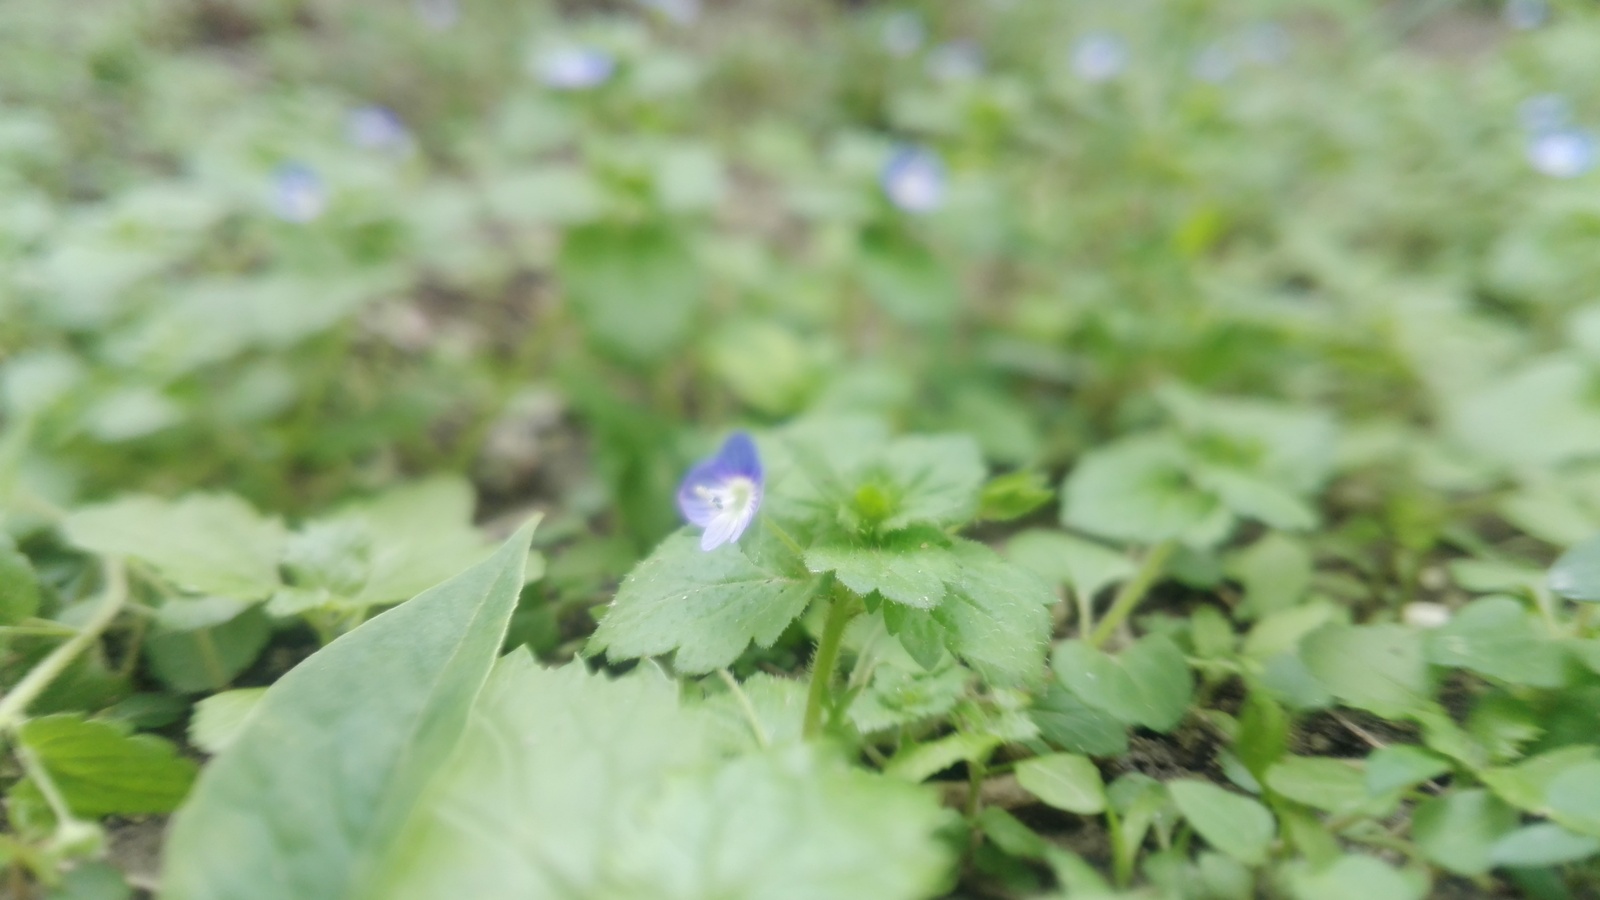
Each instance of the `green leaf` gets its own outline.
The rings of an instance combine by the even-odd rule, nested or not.
[[[188,733],[190,742],[207,754],[215,755],[221,753],[238,738],[250,716],[266,693],[267,688],[244,688],[216,693],[195,703],[193,716],[189,724]]]
[[[864,237],[858,259],[859,277],[868,294],[886,313],[905,324],[922,326],[948,323],[958,312],[961,301],[958,285],[952,272],[927,248],[909,237],[883,229],[873,229]]]
[[[955,556],[946,548],[943,534],[937,531],[909,530],[895,533],[873,546],[830,544],[814,546],[805,555],[807,568],[816,573],[832,571],[845,586],[861,595],[877,592],[889,600],[922,609],[930,609],[938,605],[944,596],[946,582],[957,580],[959,568]]]
[[[1057,677],[1079,698],[1129,724],[1164,732],[1176,727],[1187,711],[1194,683],[1183,653],[1171,639],[1160,634],[1143,638],[1113,657],[1102,652],[1079,640],[1065,641],[1057,645],[1051,662]]]
[[[1054,496],[1054,492],[1046,482],[1042,474],[1029,470],[1018,470],[992,479],[984,485],[980,494],[977,518],[986,521],[1011,521],[1022,517],[1049,502]]]
[[[18,729],[19,741],[37,756],[74,814],[88,819],[109,815],[158,814],[170,812],[182,801],[194,780],[197,767],[191,760],[181,758],[172,743],[151,735],[128,735],[112,723],[85,719],[77,714],[59,714],[30,719]]]
[[[1214,848],[1247,865],[1258,866],[1264,864],[1277,831],[1271,812],[1254,799],[1228,791],[1210,783],[1191,779],[1178,779],[1167,783],[1167,787],[1177,807],[1196,832]]]
[[[1303,531],[1316,525],[1318,518],[1314,509],[1303,500],[1285,488],[1257,475],[1228,467],[1199,465],[1192,469],[1195,484],[1212,493],[1236,515],[1260,521],[1271,527],[1288,531]]]
[[[1317,869],[1300,868],[1291,872],[1289,882],[1292,895],[1296,900],[1421,900],[1428,891],[1427,880],[1409,872],[1402,872],[1371,856],[1354,854],[1343,856],[1331,864]]]
[[[1557,777],[1569,770],[1582,766],[1592,767],[1600,761],[1600,750],[1593,746],[1575,745],[1560,748],[1523,760],[1515,765],[1485,769],[1478,774],[1485,785],[1510,804],[1527,812],[1549,816],[1553,811],[1547,801],[1551,785]]]
[[[1328,626],[1308,635],[1301,644],[1301,658],[1312,674],[1328,691],[1346,704],[1389,718],[1405,717],[1423,705],[1431,694],[1431,684],[1422,639],[1416,632],[1398,625],[1375,625],[1371,626]]]
[[[623,582],[590,643],[588,653],[604,652],[614,660],[673,653],[676,670],[690,674],[706,673],[731,664],[751,642],[770,647],[809,602],[820,579],[779,570],[771,560],[755,560],[743,544],[728,544],[709,552],[700,550],[698,535],[682,529],[662,542]]]
[[[1108,713],[1088,705],[1058,681],[1052,680],[1042,697],[1037,698],[1030,713],[1045,740],[1059,749],[1094,756],[1117,756],[1126,752],[1128,747],[1126,729],[1120,721]]]
[[[1230,558],[1227,566],[1229,574],[1238,579],[1244,588],[1245,596],[1242,610],[1248,618],[1258,619],[1295,607],[1310,587],[1313,571],[1312,555],[1302,542],[1273,531]]]
[[[1485,874],[1493,865],[1492,852],[1498,841],[1516,827],[1518,819],[1516,811],[1484,789],[1455,790],[1446,795],[1430,798],[1417,805],[1412,818],[1412,836],[1418,848],[1426,858],[1445,869],[1458,875],[1475,876]]]
[[[1548,584],[1552,592],[1572,600],[1588,602],[1600,602],[1600,535],[1596,535],[1570,548],[1558,558],[1549,571]]]
[[[1438,665],[1465,668],[1508,683],[1550,688],[1565,684],[1565,654],[1560,644],[1537,631],[1523,605],[1511,597],[1496,596],[1477,599],[1461,609],[1444,626],[1427,632],[1426,647],[1429,661]]]
[[[1082,815],[1098,814],[1106,808],[1105,788],[1100,773],[1092,761],[1086,757],[1073,754],[1057,753],[1025,760],[1017,765],[1015,773],[1020,785],[1050,806]]]
[[[969,435],[916,435],[897,438],[883,451],[881,464],[892,486],[894,501],[891,514],[879,523],[880,530],[895,531],[918,523],[942,526],[966,524],[975,514],[986,471],[979,448]]]
[[[1078,597],[1093,598],[1103,589],[1131,577],[1136,567],[1125,555],[1093,542],[1077,538],[1062,532],[1032,529],[1020,533],[1010,539],[1004,548],[1007,557],[1052,583],[1069,585]]]
[[[642,672],[613,681],[575,665],[547,671],[519,653],[502,660],[476,704],[456,756],[433,784],[428,805],[418,811],[398,845],[373,870],[378,880],[356,896],[397,900],[445,897],[576,897],[645,898],[766,897],[913,898],[928,895],[945,870],[947,855],[931,834],[948,820],[930,793],[914,787],[827,763],[803,745],[715,764],[702,711],[679,706],[674,683]]]
[[[849,716],[856,728],[864,734],[918,722],[948,713],[966,693],[971,673],[945,656],[946,665],[931,671],[918,671],[887,662],[878,665],[867,688],[849,707]],[[910,665],[915,669],[922,669],[914,660]]]
[[[1338,815],[1358,815],[1380,819],[1392,812],[1401,800],[1398,791],[1390,791],[1376,797],[1368,791],[1362,769],[1349,761],[1324,757],[1307,757],[1289,756],[1272,766],[1266,773],[1265,785],[1282,796],[1313,808]]]
[[[884,775],[908,782],[919,783],[959,763],[970,763],[986,759],[1002,741],[998,736],[984,732],[955,732],[928,742],[909,744],[884,766]]]
[[[1541,822],[1518,828],[1503,835],[1490,847],[1489,858],[1492,866],[1517,867],[1541,867],[1561,865],[1590,857],[1600,852],[1600,838],[1575,833],[1553,822]]]
[[[1600,838],[1600,762],[1583,762],[1565,769],[1551,778],[1546,789],[1544,800],[1551,817],[1569,829]]]
[[[1043,673],[1051,625],[1049,609],[1055,602],[1054,594],[1033,575],[1007,563],[985,545],[957,538],[950,548],[959,566],[956,579],[947,585],[948,592],[940,606],[928,613],[911,612],[932,617],[944,631],[946,647],[995,687],[1025,686],[1037,682]]]
[[[568,231],[556,267],[572,308],[593,340],[600,346],[633,362],[650,362],[661,358],[687,342],[701,306],[704,290],[699,265],[685,239],[675,230],[660,226],[622,227],[600,224]]]
[[[261,518],[244,500],[225,494],[195,494],[170,502],[144,496],[132,496],[74,511],[61,526],[66,539],[82,549],[103,555],[130,557],[146,562],[179,587],[195,593],[216,594],[248,600],[264,598],[279,587],[278,566],[285,542],[285,532],[277,520]]]
[[[0,531],[0,626],[15,624],[38,613],[40,598],[38,580],[27,557],[19,552],[9,534]]]
[[[1014,816],[998,806],[985,806],[978,815],[977,822],[985,837],[1003,852],[1011,856],[1026,859],[1043,859],[1049,851],[1050,845],[1040,836]]]
[[[1450,762],[1443,757],[1415,745],[1394,744],[1379,748],[1366,758],[1365,780],[1368,794],[1379,795],[1395,790],[1409,788],[1447,773],[1451,770]]]
[[[163,877],[166,898],[344,898],[358,895],[375,873],[367,868],[391,848],[405,820],[420,801],[430,775],[452,754],[500,645],[522,586],[531,522],[490,558],[412,600],[375,617],[302,662],[269,689],[230,748],[212,761],[171,826]]]
[[[1213,544],[1225,537],[1234,524],[1230,512],[1210,493],[1195,485],[1188,474],[1187,459],[1181,447],[1165,434],[1122,439],[1085,454],[1067,477],[1062,488],[1062,523],[1102,536],[1132,543],[1152,544],[1170,539],[1203,546]]]
[[[155,629],[147,638],[144,650],[152,671],[166,685],[177,692],[190,693],[215,690],[228,684],[255,661],[271,637],[271,628],[267,616],[259,606],[253,606],[220,625],[185,630]]]

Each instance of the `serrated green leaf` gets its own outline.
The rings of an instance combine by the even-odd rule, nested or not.
[[[1056,646],[1051,665],[1063,684],[1084,701],[1132,725],[1139,725],[1159,731],[1169,731],[1182,720],[1187,711],[1194,683],[1183,653],[1171,639],[1161,635],[1152,635],[1141,639],[1115,656],[1108,655],[1079,640],[1064,641]]]
[[[1397,624],[1367,626],[1327,626],[1309,635],[1302,641],[1300,656],[1311,673],[1327,690],[1344,703],[1389,718],[1404,717],[1426,703],[1431,694],[1431,684],[1421,635]]]
[[[147,638],[144,650],[152,671],[165,685],[178,692],[191,693],[218,689],[229,683],[255,661],[271,636],[271,629],[267,616],[259,606],[253,606],[231,619],[216,626],[183,630],[155,629]]]
[[[1054,496],[1054,492],[1045,481],[1042,474],[1029,470],[1018,470],[992,479],[984,485],[980,495],[977,518],[987,521],[1013,521],[1047,504]]]
[[[223,896],[242,898],[345,898],[359,895],[375,874],[370,867],[390,849],[435,770],[449,758],[498,651],[522,585],[531,523],[487,560],[415,598],[372,619],[302,662],[269,689],[231,748],[212,761],[173,822],[166,850],[164,897],[175,899]]]
[[[1455,874],[1469,876],[1483,875],[1493,866],[1492,853],[1497,842],[1514,829],[1519,818],[1516,811],[1485,790],[1469,788],[1430,798],[1417,805],[1412,817],[1412,836],[1422,854],[1430,861]]]
[[[698,536],[685,529],[669,537],[625,579],[590,643],[589,653],[604,651],[613,660],[673,653],[676,670],[690,674],[705,673],[731,664],[752,642],[769,647],[807,606],[820,579],[777,569],[771,562],[753,559],[742,544],[728,544],[709,552],[700,549]]]
[[[849,717],[858,730],[865,734],[917,722],[948,713],[966,693],[971,673],[951,661],[934,671],[910,671],[898,665],[880,664],[867,688],[849,707]]]
[[[584,896],[694,899],[713,896],[758,900],[798,896],[914,898],[927,895],[948,861],[931,833],[947,820],[931,795],[909,786],[826,763],[804,746],[717,763],[707,740],[703,710],[680,707],[674,683],[642,672],[614,681],[574,666],[545,671],[521,654],[503,659],[475,706],[457,755],[432,788],[430,804],[413,820],[366,897],[409,898],[515,896],[533,899]]]
[[[1043,673],[1051,625],[1048,607],[1056,601],[1052,591],[1031,574],[1007,563],[984,545],[958,539],[950,546],[959,568],[956,579],[948,584],[944,601],[930,613],[910,612],[931,616],[944,631],[946,647],[996,687],[1024,686],[1038,681]]]
[[[1247,865],[1258,866],[1265,863],[1276,832],[1276,826],[1271,813],[1256,800],[1224,789],[1210,783],[1189,779],[1178,779],[1167,783],[1167,789],[1177,807],[1197,833],[1216,849]]]
[[[1464,668],[1513,684],[1552,688],[1565,684],[1565,654],[1560,644],[1536,630],[1525,607],[1514,598],[1500,596],[1477,599],[1456,612],[1444,626],[1429,631],[1426,640],[1427,657],[1433,664]]]
[[[945,592],[945,584],[959,578],[959,568],[956,558],[945,545],[944,537],[941,532],[913,529],[892,534],[874,545],[823,544],[810,548],[805,555],[806,567],[815,573],[832,572],[847,587],[863,596],[875,591],[891,601],[922,609],[930,609],[940,604]]]
[[[1105,788],[1100,773],[1091,760],[1086,757],[1067,753],[1057,753],[1025,760],[1016,766],[1015,774],[1022,787],[1052,807],[1083,815],[1099,814],[1106,808]]]
[[[801,729],[806,698],[806,683],[798,679],[777,677],[764,672],[756,672],[739,686],[744,696],[743,702],[730,692],[713,696],[705,705],[706,710],[719,724],[726,739],[719,742],[731,749],[752,751],[769,747],[798,743],[802,739]],[[851,711],[861,703],[859,698]]]
[[[58,714],[27,720],[18,730],[18,739],[36,756],[75,815],[91,818],[115,814],[156,814],[170,812],[184,799],[198,770],[193,762],[178,756],[174,744],[152,735],[128,735],[111,723],[87,719],[75,714]]]
[[[967,435],[914,435],[894,439],[883,452],[881,465],[893,487],[894,501],[891,514],[878,525],[883,531],[895,531],[919,524],[942,526],[966,524],[975,514],[986,471],[978,445]]]
[[[170,502],[146,496],[132,496],[74,511],[61,526],[65,537],[79,548],[103,555],[129,557],[148,563],[181,588],[195,593],[216,594],[248,600],[265,598],[279,587],[278,569],[286,534],[277,520],[263,518],[243,500],[226,494],[195,494]]]

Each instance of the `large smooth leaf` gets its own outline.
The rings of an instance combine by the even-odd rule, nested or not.
[[[1389,718],[1402,717],[1419,709],[1430,696],[1430,680],[1421,636],[1410,629],[1396,625],[1327,626],[1307,636],[1301,644],[1301,658],[1314,677],[1336,697],[1345,703]]]
[[[231,747],[212,762],[172,824],[163,879],[165,898],[348,898],[370,883],[435,770],[449,757],[463,731],[470,706],[487,678],[521,589],[531,522],[489,559],[344,635],[288,673],[265,694]]]
[[[1456,874],[1470,876],[1482,875],[1493,866],[1492,852],[1498,841],[1517,826],[1518,816],[1514,809],[1484,789],[1470,789],[1430,798],[1417,806],[1413,814],[1412,834],[1419,850],[1431,861]]]
[[[1099,771],[1088,757],[1065,753],[1057,753],[1025,760],[1016,766],[1016,776],[1020,785],[1052,807],[1084,815],[1096,814],[1104,810],[1106,803],[1105,788]]]
[[[589,645],[590,652],[604,651],[614,660],[673,653],[675,668],[684,673],[705,673],[731,664],[752,641],[769,647],[807,606],[819,579],[782,570],[772,561],[753,558],[746,543],[725,545],[709,552],[700,549],[698,536],[685,529],[669,537],[625,579]]]
[[[1069,474],[1062,487],[1061,516],[1063,523],[1107,538],[1137,543],[1154,543],[1175,538],[1199,545],[1210,545],[1224,537],[1234,522],[1231,514],[1214,495],[1195,484],[1187,471],[1188,461],[1181,446],[1166,435],[1129,437],[1087,453]]]
[[[1561,646],[1537,630],[1524,606],[1512,597],[1497,596],[1478,599],[1459,610],[1446,625],[1428,632],[1426,644],[1428,658],[1433,664],[1466,668],[1509,683],[1549,688],[1564,684],[1566,655]]]
[[[286,535],[279,521],[263,518],[243,500],[228,494],[196,494],[171,502],[145,496],[132,496],[74,511],[61,527],[68,540],[84,550],[105,555],[132,557],[150,564],[181,588],[197,593],[211,593],[243,599],[259,599],[271,593],[279,587],[278,567]]]
[[[1570,548],[1558,558],[1550,570],[1548,578],[1549,588],[1555,593],[1573,600],[1589,602],[1600,602],[1600,535],[1596,535]]]

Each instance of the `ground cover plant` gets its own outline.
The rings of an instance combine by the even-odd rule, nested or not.
[[[1079,898],[1369,900],[1504,896],[1581,899],[1600,886],[1600,206],[1600,10],[1585,2],[924,2],[98,0],[0,6],[0,895],[19,898]]]

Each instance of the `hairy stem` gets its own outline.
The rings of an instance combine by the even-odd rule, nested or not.
[[[1144,597],[1163,570],[1168,560],[1177,548],[1176,542],[1169,540],[1153,546],[1146,554],[1140,566],[1131,579],[1124,583],[1103,617],[1088,636],[1090,646],[1099,647],[1117,629]]]
[[[845,628],[851,616],[854,598],[840,588],[829,601],[830,606],[814,660],[803,723],[803,735],[807,740],[816,737],[820,731],[825,700],[830,693],[832,678],[837,661]]]
[[[105,584],[102,602],[89,621],[75,634],[60,645],[28,672],[12,691],[0,699],[0,733],[13,728],[24,718],[27,708],[37,697],[84,649],[97,640],[121,610],[129,596],[125,567],[120,559],[106,559],[105,564]]]

